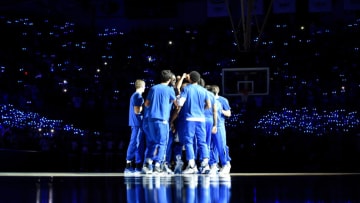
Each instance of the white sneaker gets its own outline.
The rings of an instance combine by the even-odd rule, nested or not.
[[[198,173],[198,170],[195,164],[194,168],[193,166],[192,168],[189,164],[184,171],[181,172],[184,174],[194,174]]]
[[[140,173],[145,174],[152,174],[153,170],[153,169],[152,165],[148,164],[145,164],[142,169],[142,172]]]
[[[229,174],[230,172],[231,167],[230,163],[228,163],[222,167],[219,172],[219,174]]]
[[[201,172],[200,170],[201,174],[208,174],[210,172],[210,168],[208,164],[204,166],[201,166]]]
[[[213,175],[218,173],[219,169],[217,165],[218,164],[214,164],[210,167],[210,171],[209,174]]]
[[[158,174],[160,174],[164,171],[162,170],[160,165],[155,165],[153,169],[153,173]]]
[[[168,174],[174,174],[174,172],[172,171],[167,163],[166,162],[163,166],[163,171],[167,173]]]

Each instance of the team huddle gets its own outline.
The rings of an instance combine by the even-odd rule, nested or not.
[[[205,82],[197,71],[191,71],[189,74],[185,73],[181,76],[176,77],[170,70],[161,70],[160,83],[155,85],[150,88],[145,99],[142,94],[145,92],[145,81],[139,79],[135,81],[135,91],[130,98],[129,115],[129,125],[131,128],[131,134],[126,156],[126,165],[124,173],[136,173],[149,174],[153,173],[184,174],[229,174],[231,169],[229,151],[226,141],[225,119],[231,116],[231,110],[228,100],[224,97],[219,95],[220,88],[216,85],[205,85]]]

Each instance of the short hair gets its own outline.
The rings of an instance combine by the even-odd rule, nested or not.
[[[135,88],[137,89],[141,88],[145,86],[145,81],[140,79],[137,79],[135,82]]]
[[[195,71],[191,71],[189,74],[189,77],[192,82],[196,82],[199,83],[201,78],[201,76],[199,72]]]
[[[209,91],[211,91],[212,87],[211,85],[205,85],[205,88]]]
[[[215,85],[212,85],[211,90],[214,94],[218,94],[220,91],[220,90],[219,86]]]
[[[170,84],[174,86],[175,86],[177,79],[175,74],[173,73],[172,72],[171,80]]]
[[[171,78],[172,80],[172,76],[175,75],[169,70],[162,70],[161,73],[160,81],[163,82],[168,82]]]
[[[205,87],[205,80],[202,78],[200,78],[199,85],[203,87]]]

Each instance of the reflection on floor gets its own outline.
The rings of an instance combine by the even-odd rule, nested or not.
[[[153,176],[131,177],[125,177],[125,181],[127,193],[127,201],[130,202],[230,202],[231,186],[231,175],[221,176],[191,175],[180,175],[178,176]]]
[[[203,203],[218,202],[310,202],[360,202],[360,174],[354,173],[236,173],[224,176],[214,175],[140,175],[130,176],[119,173],[0,173],[0,203],[36,202],[43,203],[69,202],[73,203],[138,202],[199,202]]]

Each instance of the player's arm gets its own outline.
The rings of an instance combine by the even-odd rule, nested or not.
[[[180,93],[182,84],[184,79],[187,77],[187,73],[183,73],[183,75],[177,80],[176,85],[176,86],[178,93]]]
[[[216,103],[214,103],[213,108],[213,122],[212,131],[211,129],[212,134],[216,134],[217,132],[217,119],[218,115],[217,110],[218,107],[217,107]]]
[[[171,128],[172,132],[176,132],[176,128],[174,123],[176,119],[177,118],[179,113],[181,109],[181,106],[176,106],[176,107],[173,111],[171,115],[170,122],[170,130]]]
[[[231,110],[230,109],[228,110],[222,110],[222,114],[227,117],[230,117],[231,115]]]
[[[212,105],[211,106],[211,102],[210,99],[206,99],[205,101],[206,105],[205,103],[205,109],[210,109]]]
[[[142,112],[143,108],[142,106],[136,106],[132,107],[134,108],[134,113],[136,114],[140,114]]]

